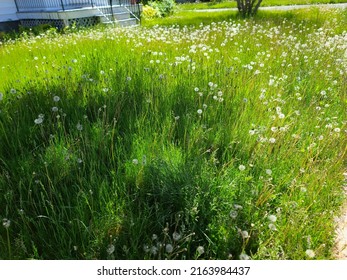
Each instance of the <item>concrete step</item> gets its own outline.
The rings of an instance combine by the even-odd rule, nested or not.
[[[119,13],[114,13],[113,15],[111,14],[107,14],[99,15],[100,19],[101,22],[108,21],[109,18],[109,20],[112,20],[113,16],[114,18],[114,19],[118,20],[129,19],[131,16],[129,12],[123,12]]]
[[[137,19],[133,18],[128,18],[130,19],[126,19],[120,20],[118,21],[119,25],[123,27],[128,26],[133,26],[138,25],[138,23]]]
[[[114,6],[112,9],[113,9],[113,13],[120,13],[129,11],[125,8],[126,7],[121,6]],[[112,12],[111,7],[103,7],[105,8],[99,7],[98,9],[104,13],[112,13]]]
[[[117,21],[117,19],[115,22],[109,21],[101,22],[104,24],[110,25],[113,24],[117,26],[124,27],[136,26],[138,25],[138,21],[134,18],[131,18],[122,20]]]

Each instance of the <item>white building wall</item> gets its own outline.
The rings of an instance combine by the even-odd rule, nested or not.
[[[16,7],[14,0],[0,0],[0,22],[13,21],[19,20],[18,19],[16,13],[17,12]]]

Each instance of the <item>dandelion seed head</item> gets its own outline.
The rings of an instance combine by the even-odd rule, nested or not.
[[[268,175],[272,175],[272,170],[270,169],[266,169],[266,174]]]
[[[203,254],[205,251],[204,252],[204,247],[202,246],[198,246],[197,251],[199,255]]]
[[[201,110],[203,109],[198,109],[197,112],[200,116],[201,115],[203,111]]]
[[[165,251],[168,253],[172,253],[173,251],[173,246],[171,244],[167,244],[165,247]]]
[[[272,223],[271,222],[268,226],[270,230],[274,231],[277,230],[276,226]]]
[[[41,117],[39,116],[38,118],[34,120],[34,123],[38,125],[43,123],[43,117]]]
[[[150,251],[150,247],[148,245],[144,245],[143,248],[146,253],[148,253]]]
[[[236,219],[238,215],[238,212],[234,210],[230,211],[229,215],[232,219]]]
[[[302,187],[301,186],[300,191],[304,193],[308,191],[307,190],[305,187]]]
[[[176,241],[180,240],[181,239],[181,235],[177,232],[174,232],[172,236],[173,236],[173,240]]]
[[[11,222],[9,219],[5,218],[2,220],[2,224],[7,230],[10,226]]]
[[[246,231],[241,231],[240,233],[243,239],[249,238],[250,237],[248,232]]]
[[[312,258],[316,257],[315,256],[315,252],[313,250],[309,249],[305,251],[305,255],[306,253],[307,257]]]
[[[158,251],[158,248],[156,246],[152,246],[150,249],[150,253],[153,255],[157,255]]]
[[[274,215],[269,215],[268,218],[270,222],[276,222],[277,221],[277,217]]]
[[[113,254],[115,250],[115,246],[113,244],[109,244],[111,245],[108,245],[107,250],[106,250],[108,254],[109,255]]]
[[[239,170],[241,171],[243,171],[247,168],[243,165],[239,165]]]
[[[139,162],[138,159],[133,159],[132,162],[134,165],[138,165]]]
[[[238,204],[234,204],[234,209],[238,210],[242,210],[243,208],[244,207]]]
[[[246,253],[242,253],[239,255],[239,259],[242,260],[250,260],[250,255],[249,257]]]
[[[79,122],[76,126],[77,130],[82,131],[83,129],[83,127]]]
[[[60,97],[58,96],[54,96],[53,99],[54,102],[59,102],[60,101]]]

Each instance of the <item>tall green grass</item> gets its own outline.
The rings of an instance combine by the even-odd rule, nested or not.
[[[331,11],[330,20],[301,20],[297,11],[293,19],[266,16],[251,20],[229,19],[225,21],[188,26],[159,26],[128,29],[109,28],[86,30],[61,36],[50,31],[40,36],[23,38],[5,43],[0,49],[0,199],[2,225],[0,229],[0,258],[27,259],[301,259],[313,257],[319,259],[331,259],[334,239],[334,216],[339,215],[346,154],[346,51],[345,14]]]

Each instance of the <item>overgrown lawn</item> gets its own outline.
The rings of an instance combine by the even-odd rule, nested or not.
[[[229,15],[224,21],[124,29],[108,27],[58,35],[52,30],[41,36],[33,37],[23,35],[21,39],[3,44],[0,48],[0,217],[3,221],[0,231],[0,258],[23,259],[280,259],[331,259],[334,242],[334,217],[339,214],[343,196],[342,188],[346,163],[346,122],[347,54],[346,14],[338,11],[324,11],[310,18],[298,12],[283,17],[266,14],[252,20],[242,20]]]

